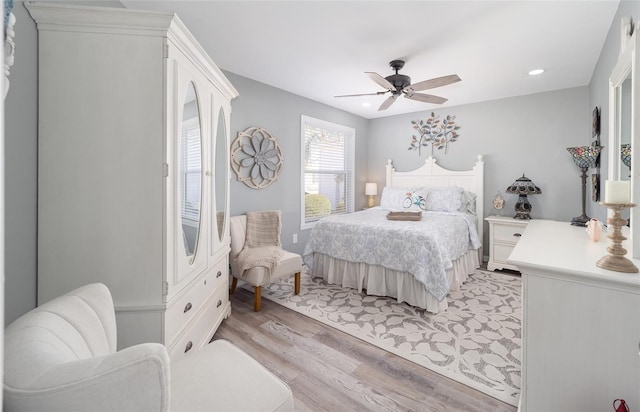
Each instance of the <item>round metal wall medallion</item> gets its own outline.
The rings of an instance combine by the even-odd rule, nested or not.
[[[282,151],[275,137],[266,130],[258,127],[250,127],[239,133],[231,145],[231,165],[237,177],[237,180],[242,182],[250,188],[258,189],[262,189],[267,187],[277,180],[283,164],[283,158]]]

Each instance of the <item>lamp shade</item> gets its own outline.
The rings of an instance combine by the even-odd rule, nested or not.
[[[511,185],[507,187],[506,192],[509,193],[521,195],[538,194],[542,194],[541,189],[537,186],[528,178],[523,174],[523,176],[519,178]]]
[[[591,168],[596,166],[598,157],[602,149],[602,146],[592,146],[572,147],[567,148],[567,151],[571,154],[575,164],[582,169],[586,169]]]
[[[377,183],[366,183],[365,186],[365,195],[374,196],[378,195],[377,194]]]

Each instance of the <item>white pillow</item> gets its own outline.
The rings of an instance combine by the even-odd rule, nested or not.
[[[431,187],[426,189],[427,190],[426,205],[426,210],[431,211],[437,211],[450,212],[459,211],[464,204],[463,199],[463,195],[464,189],[457,187]]]

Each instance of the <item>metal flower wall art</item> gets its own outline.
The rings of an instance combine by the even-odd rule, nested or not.
[[[428,147],[431,143],[431,154],[433,154],[434,148],[438,150],[444,150],[446,155],[448,152],[449,144],[457,141],[460,133],[456,132],[461,128],[455,122],[455,116],[447,115],[443,120],[432,112],[430,117],[426,120],[419,120],[411,121],[413,129],[418,130],[418,135],[413,135],[408,150],[417,150],[420,156],[422,147]]]
[[[237,180],[242,182],[249,187],[255,189],[262,189],[267,187],[277,180],[283,164],[283,154],[276,138],[266,130],[258,127],[250,127],[239,133],[231,145],[231,165],[237,177]]]

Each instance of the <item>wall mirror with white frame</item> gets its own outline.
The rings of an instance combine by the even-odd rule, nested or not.
[[[629,17],[624,17],[621,22],[620,45],[620,51],[617,62],[612,71],[609,81],[609,126],[608,171],[607,180],[631,180],[631,203],[640,203],[640,174],[638,170],[640,163],[640,136],[637,129],[640,124],[637,113],[640,106],[640,90],[638,86],[639,75],[638,70],[638,45],[636,33],[638,29]],[[632,254],[634,258],[640,258],[640,207],[636,207],[625,211],[624,218],[630,219],[630,241],[632,245]],[[608,216],[612,216],[612,211],[608,210]]]

